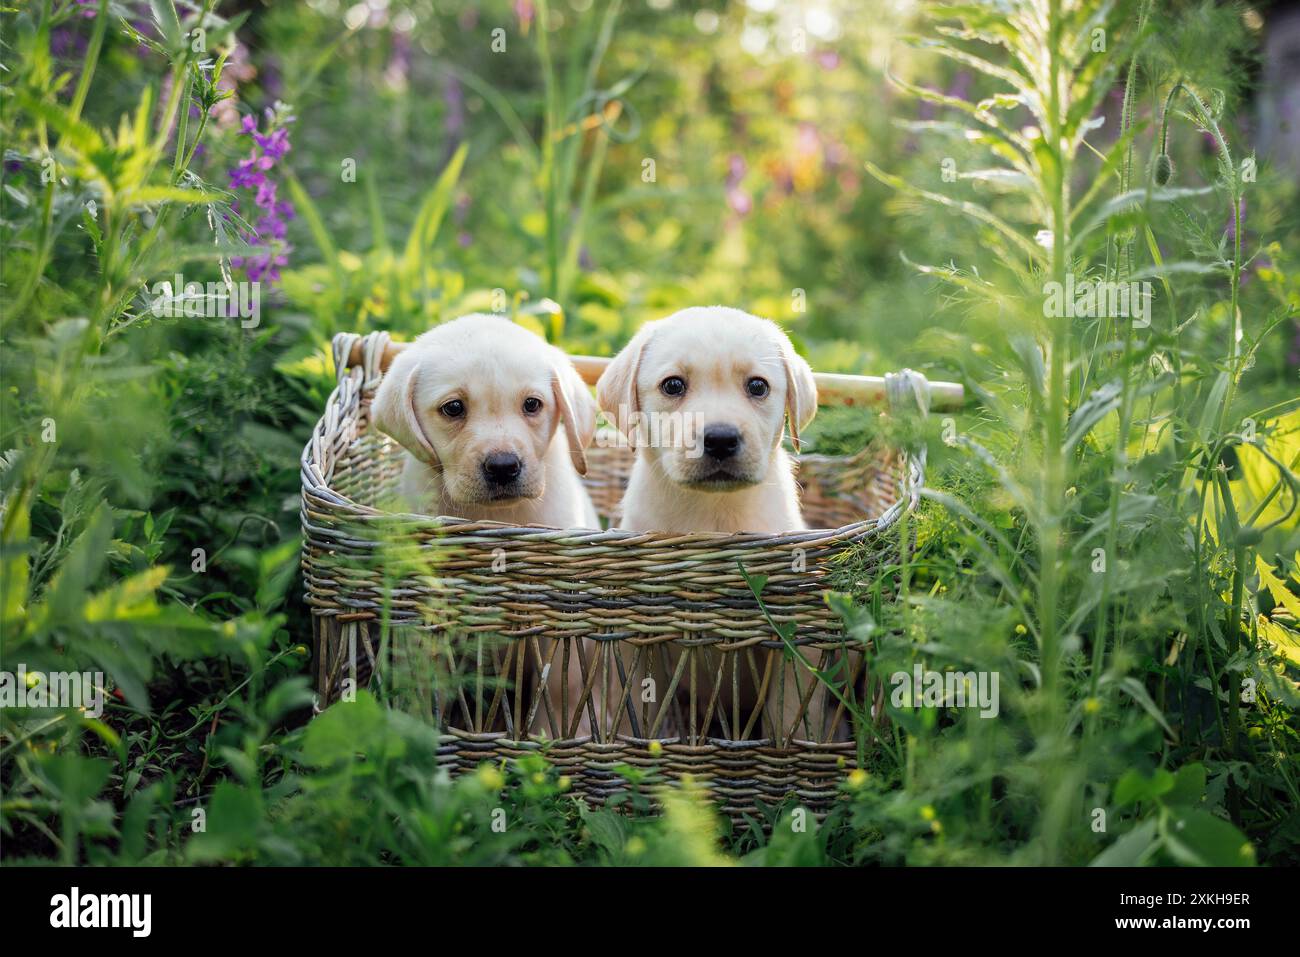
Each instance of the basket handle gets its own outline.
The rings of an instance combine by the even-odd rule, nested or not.
[[[387,332],[378,331],[363,335],[352,333],[339,333],[333,337],[332,348],[337,380],[340,384],[347,378],[353,368],[361,367],[363,371],[363,386],[372,386],[378,382],[404,344],[392,343]]]
[[[896,374],[885,377],[822,373],[814,373],[820,404],[845,406],[895,404],[897,400],[890,400],[890,385]],[[366,379],[377,378],[408,344],[389,341],[387,333],[377,332],[363,337],[352,334],[339,334],[334,338],[335,359],[340,377],[346,374],[346,368],[363,365],[366,369]],[[928,401],[928,409],[938,411],[960,409],[965,402],[964,387],[959,383],[927,380],[918,373],[905,370],[897,376],[907,376],[912,388],[917,390],[916,379],[925,384],[924,389],[914,392],[918,401],[923,397]],[[570,357],[581,377],[590,385],[594,385],[610,362],[611,358],[577,355]],[[340,362],[340,355],[346,356],[346,361]]]

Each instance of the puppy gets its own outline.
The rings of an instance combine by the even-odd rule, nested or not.
[[[776,324],[736,309],[716,306],[685,309],[663,320],[646,323],[607,368],[597,384],[597,401],[636,445],[637,453],[623,502],[620,527],[636,531],[715,532],[783,532],[804,528],[791,461],[781,445],[786,421],[796,450],[799,431],[811,422],[817,407],[817,391],[811,370]],[[780,667],[766,696],[764,728],[779,741],[806,736],[793,680],[794,667]],[[743,652],[732,652],[725,666],[717,705],[733,715],[735,700],[747,716],[757,703],[756,684]],[[717,666],[710,651],[705,657],[703,694],[696,695],[701,711],[712,696],[712,680]],[[655,682],[665,688],[681,653],[675,652]],[[809,704],[808,719],[819,724],[822,708]],[[738,667],[738,695],[733,696],[730,669]],[[821,652],[805,653],[816,667],[822,662]],[[813,678],[801,671],[800,688]]]
[[[534,524],[563,528],[600,528],[599,519],[579,476],[586,473],[585,449],[593,439],[598,407],[565,353],[502,316],[471,314],[440,325],[422,335],[395,358],[376,392],[371,409],[373,425],[399,442],[407,451],[400,487],[409,507],[416,512],[522,525]],[[547,684],[553,711],[558,713],[564,681],[563,648],[556,648]],[[540,668],[531,642],[522,642],[515,651],[525,653],[526,702],[534,700]],[[577,701],[582,686],[577,654],[570,652],[568,701]],[[575,731],[580,737],[591,730],[585,712]],[[530,730],[551,730],[540,716]],[[545,656],[545,641],[537,649]]]
[[[399,442],[407,451],[400,487],[411,508],[424,513],[515,524],[600,528],[596,512],[578,476],[586,472],[585,450],[594,436],[597,405],[564,352],[502,316],[471,314],[440,325],[422,335],[394,359],[372,402],[373,425]]]
[[[687,308],[667,318],[645,324],[607,368],[597,384],[598,402],[637,446],[637,455],[625,494],[620,528],[643,531],[778,532],[804,528],[791,461],[781,445],[787,418],[793,445],[815,414],[818,394],[811,370],[776,324],[735,309],[718,306]]]

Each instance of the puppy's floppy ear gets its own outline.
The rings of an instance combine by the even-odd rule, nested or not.
[[[587,386],[567,356],[561,350],[553,347],[556,358],[556,364],[552,379],[552,390],[563,424],[571,458],[575,468],[580,475],[586,475],[587,465],[584,449],[593,441],[596,427],[596,416],[599,410]]]
[[[396,357],[377,389],[371,408],[372,421],[375,427],[393,438],[418,458],[435,467],[441,465],[438,456],[419,417],[416,406],[420,373],[420,355],[409,349]]]
[[[644,324],[627,344],[612,360],[600,377],[596,385],[596,395],[600,408],[609,414],[617,429],[630,439],[634,438],[635,416],[639,415],[640,409],[637,380],[643,351],[653,335],[657,320]]]
[[[786,411],[793,448],[797,453],[800,449],[800,430],[807,427],[814,418],[818,403],[817,387],[809,364],[796,353],[788,337],[777,329],[786,381]]]

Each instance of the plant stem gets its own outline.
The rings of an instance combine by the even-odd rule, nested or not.
[[[1103,555],[1105,563],[1097,612],[1097,626],[1094,638],[1090,680],[1090,695],[1096,698],[1105,656],[1109,618],[1109,600],[1117,557],[1118,521],[1122,472],[1127,462],[1127,444],[1131,423],[1133,321],[1130,317],[1126,325],[1120,369],[1122,377],[1122,389],[1120,401],[1120,425],[1114,449],[1109,492],[1107,530]],[[1132,129],[1134,91],[1137,63],[1137,48],[1129,61],[1124,93],[1124,102],[1120,137],[1125,135]],[[1113,267],[1115,279],[1132,273],[1134,266],[1134,238],[1129,238],[1117,251]],[[1122,171],[1119,193],[1125,196],[1131,189],[1134,146],[1130,138]],[[1145,1],[1139,13],[1138,32],[1140,36],[1145,27],[1150,8],[1150,0]],[[1090,736],[1095,727],[1099,711],[1089,714],[1085,728],[1085,737]]]
[[[90,82],[93,77],[107,27],[109,0],[101,0],[96,15],[95,29],[88,47],[84,66],[76,88],[70,108],[70,118],[74,121],[79,119],[89,90]]]
[[[536,21],[538,52],[543,72],[544,90],[544,116],[542,154],[542,173],[545,181],[544,188],[546,231],[545,237],[547,272],[547,295],[553,298],[557,297],[559,275],[558,170],[556,162],[556,141],[560,125],[556,100],[556,85],[548,35],[549,9],[548,0],[538,0]]]

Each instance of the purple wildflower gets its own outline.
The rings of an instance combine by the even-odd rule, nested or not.
[[[231,188],[236,189],[259,188],[265,181],[265,175],[256,167],[260,160],[256,157],[249,157],[240,161],[235,169],[231,171]]]
[[[447,146],[451,147],[463,139],[467,123],[464,91],[459,79],[453,74],[447,73],[443,90],[445,107],[444,118],[444,130],[449,141]]]
[[[404,91],[407,87],[410,69],[412,46],[411,41],[407,33],[397,30],[392,35],[389,59],[384,72],[385,81],[391,89],[398,91]]]
[[[59,59],[83,60],[89,45],[88,36],[85,31],[75,27],[61,25],[52,31],[50,37],[50,52]]]
[[[522,31],[526,33],[535,16],[535,9],[532,0],[515,0],[514,5],[514,11],[518,19]]]
[[[969,71],[961,70],[954,75],[953,80],[946,93],[948,97],[964,100],[969,100],[973,83],[973,76]]]
[[[262,148],[265,157],[273,162],[283,158],[290,148],[287,129],[279,128],[267,136],[263,136],[254,131],[252,135],[258,146]]]
[[[279,200],[277,184],[267,175],[291,148],[286,124],[293,121],[286,111],[277,105],[277,110],[267,110],[269,133],[261,134],[255,116],[245,116],[240,123],[241,133],[252,137],[254,144],[249,154],[230,171],[230,188],[255,190],[254,204],[261,213],[253,225],[253,232],[243,238],[257,249],[252,255],[232,258],[232,266],[245,269],[251,281],[276,283],[280,278],[280,267],[287,265],[287,255],[292,249],[285,243],[288,221],[294,218],[294,210],[290,202]]]
[[[726,200],[730,208],[737,216],[742,218],[746,216],[752,211],[753,203],[749,193],[742,188],[741,184],[747,171],[747,165],[743,157],[739,154],[731,154],[728,159],[728,171],[725,187]]]

